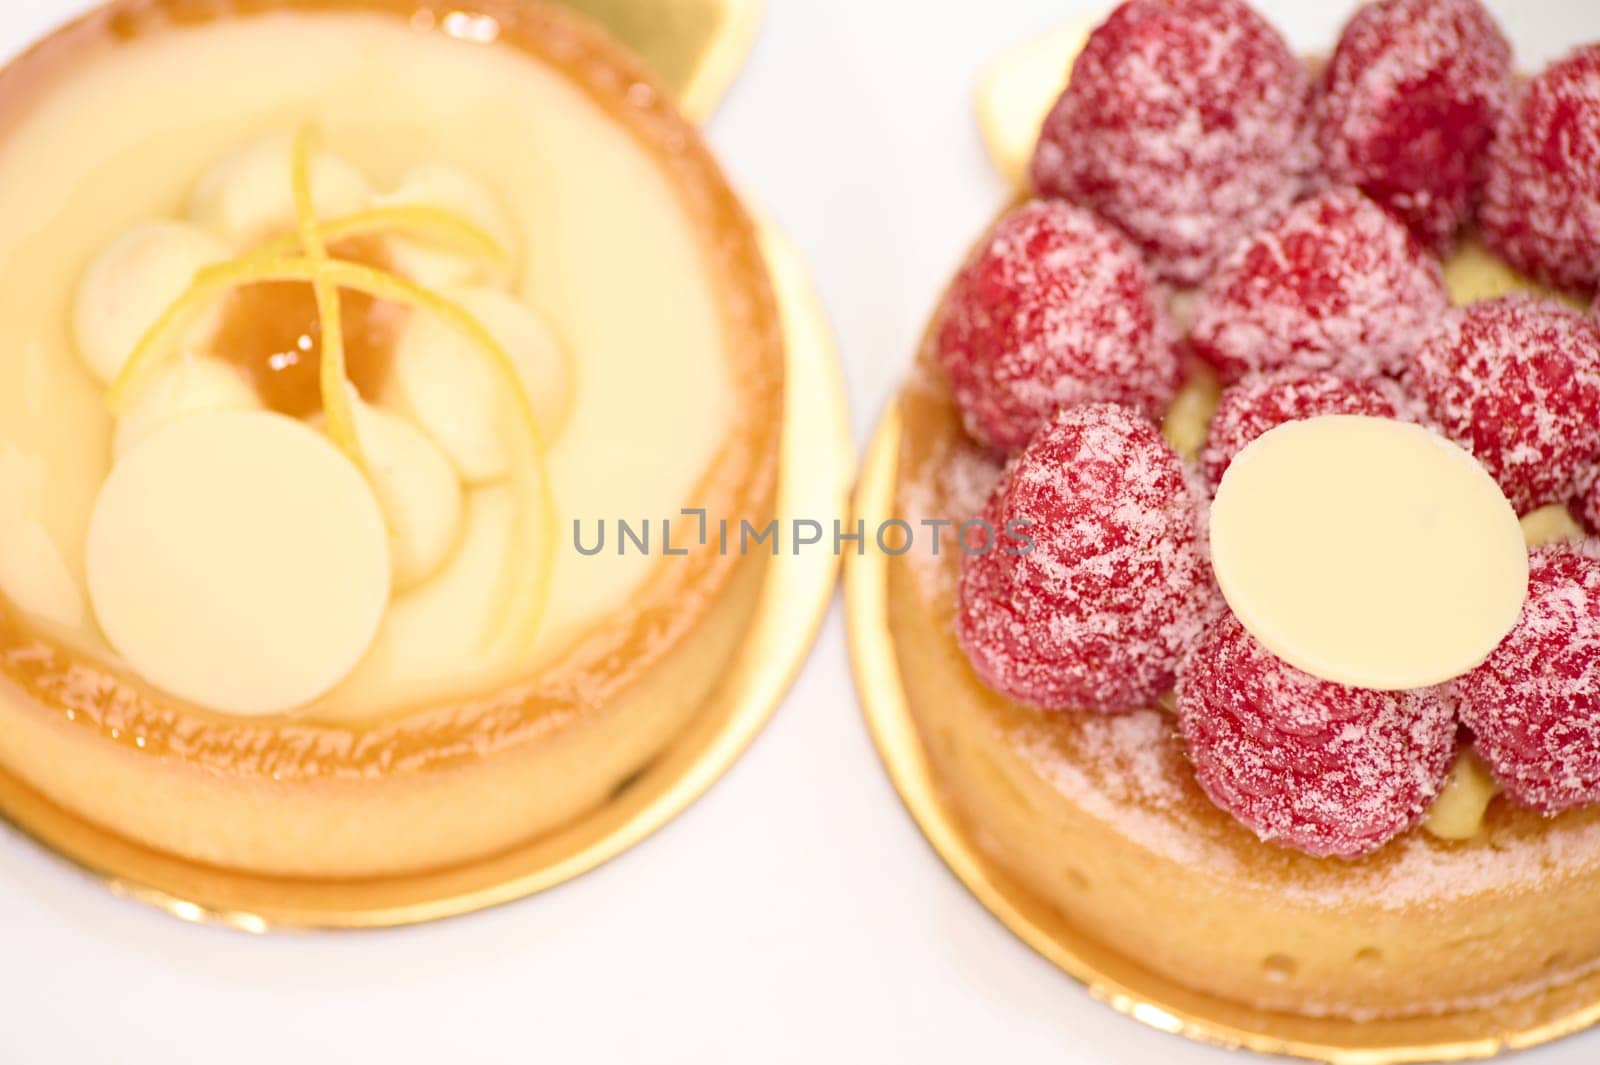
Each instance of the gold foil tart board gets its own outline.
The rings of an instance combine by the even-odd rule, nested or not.
[[[368,928],[418,923],[479,910],[533,894],[576,877],[625,851],[682,812],[729,768],[769,719],[804,661],[832,596],[839,560],[829,551],[776,554],[771,562],[747,636],[694,726],[599,808],[567,827],[490,858],[436,872],[357,881],[320,881],[265,877],[191,863],[120,838],[62,809],[8,775],[0,772],[0,814],[26,834],[105,883],[112,892],[149,904],[184,920],[219,924],[254,933],[286,928]],[[783,319],[786,355],[786,387],[778,517],[843,518],[855,463],[843,384],[829,325],[799,255],[779,232],[763,224],[760,236]]]
[[[712,113],[746,61],[762,19],[764,0],[554,0],[602,24],[615,37],[647,62],[663,84],[672,91],[682,113],[699,123]]]
[[[888,556],[869,541],[864,554],[846,559],[845,598],[851,658],[859,695],[870,731],[892,783],[936,853],[987,909],[1025,943],[1086,986],[1091,995],[1138,1022],[1204,1043],[1345,1065],[1376,1065],[1477,1059],[1549,1042],[1600,1021],[1600,974],[1504,1007],[1415,1019],[1361,1022],[1309,1018],[1257,1010],[1178,984],[1097,942],[989,860],[963,821],[942,798],[909,710],[888,622]],[[865,455],[851,519],[872,528],[893,516],[901,428],[897,405],[891,402]]]

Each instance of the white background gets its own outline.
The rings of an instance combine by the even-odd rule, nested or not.
[[[800,682],[756,746],[702,802],[642,846],[572,884],[505,908],[426,927],[377,933],[256,937],[188,925],[120,899],[0,827],[0,1064],[320,1061],[779,1062],[1174,1062],[1192,1065],[1240,1060],[1145,1029],[1111,1012],[1013,938],[952,879],[923,841],[886,781],[857,714],[837,607]],[[970,90],[979,64],[1002,47],[1101,3],[1070,0],[773,0],[751,63],[711,126],[711,135],[733,177],[771,212],[808,254],[840,334],[858,438],[863,439],[904,369],[937,290],[1006,193],[984,159],[971,116]],[[1495,6],[1526,68],[1600,33],[1597,0],[1504,0]],[[1300,51],[1328,50],[1348,8],[1345,3],[1260,3]],[[8,54],[82,5],[74,0],[6,0],[0,7],[0,49]],[[1600,1031],[1522,1057],[1530,1065],[1568,1065],[1600,1059]]]

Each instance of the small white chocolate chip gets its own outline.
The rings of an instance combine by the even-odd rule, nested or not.
[[[239,370],[217,359],[206,357],[186,357],[177,361],[148,386],[127,412],[117,420],[113,441],[113,457],[118,460],[140,441],[159,429],[182,418],[209,411],[261,409],[262,404],[256,391]]]
[[[443,209],[470,222],[496,241],[507,257],[505,266],[514,266],[518,253],[517,230],[507,208],[491,190],[466,171],[440,164],[427,164],[408,171],[392,192],[377,198],[379,206],[429,206]],[[398,236],[388,241],[389,254],[397,271],[420,285],[434,289],[489,280],[489,265],[468,255],[430,247]]]
[[[457,545],[462,520],[463,502],[460,480],[446,454],[424,433],[404,418],[356,400],[354,407],[355,424],[371,482],[383,510],[389,534],[396,589],[409,589],[435,574]]]
[[[190,194],[187,217],[241,249],[276,234],[293,229],[295,218],[293,186],[293,138],[279,134],[244,144],[221,158],[201,175]],[[310,168],[312,200],[317,218],[328,219],[358,211],[371,203],[371,190],[365,175],[346,161],[321,150],[312,156]]]
[[[196,226],[176,221],[158,221],[133,227],[108,245],[92,262],[79,283],[73,306],[74,339],[81,358],[98,380],[109,384],[119,373],[141,337],[184,292],[201,268],[227,259],[231,252],[223,242]],[[193,332],[200,333],[203,327],[197,322]]]
[[[509,472],[512,425],[499,381],[469,338],[437,315],[414,314],[395,346],[390,388],[397,406],[411,415],[451,458],[468,484],[479,484],[502,478]],[[533,311],[512,296],[490,289],[462,288],[444,293],[481,324],[507,352],[515,366],[547,444],[553,440],[565,418],[570,401],[571,384],[559,340]]]

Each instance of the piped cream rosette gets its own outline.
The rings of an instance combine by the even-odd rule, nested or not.
[[[510,225],[493,194],[469,174],[431,164],[412,170],[388,194],[376,195],[361,171],[323,149],[310,128],[246,145],[215,164],[196,184],[184,218],[139,225],[114,241],[87,269],[76,295],[72,325],[81,360],[107,387],[115,461],[93,507],[85,568],[91,607],[107,640],[135,673],[173,695],[228,714],[277,714],[311,703],[357,670],[387,620],[415,628],[420,607],[437,600],[476,602],[480,625],[461,652],[511,656],[531,646],[545,606],[557,535],[545,455],[564,423],[576,387],[572,361],[544,320],[508,290],[517,270]],[[214,346],[223,301],[242,286],[288,282],[312,287],[319,325],[318,413],[302,421],[266,409],[252,382]],[[360,396],[347,375],[340,293],[358,293],[410,312],[393,345],[385,396]],[[382,239],[390,270],[339,258],[332,250],[350,238]]]

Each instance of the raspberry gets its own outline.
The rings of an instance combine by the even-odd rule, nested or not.
[[[1341,414],[1405,419],[1410,414],[1410,401],[1396,381],[1382,377],[1350,377],[1330,372],[1289,369],[1247,376],[1223,391],[1199,459],[1210,489],[1214,491],[1234,456],[1254,439],[1282,423],[1326,415]]]
[[[1534,551],[1530,559],[1529,595],[1520,622],[1483,664],[1456,682],[1462,720],[1474,732],[1477,750],[1488,761],[1511,799],[1550,815],[1600,800],[1600,551],[1591,545],[1558,545]]]
[[[1600,535],[1600,468],[1595,468],[1581,479],[1585,482],[1574,507],[1578,519],[1590,533]]]
[[[1331,189],[1293,206],[1278,219],[1237,246],[1206,285],[1199,302],[1190,340],[1196,351],[1215,366],[1227,381],[1246,373],[1292,366],[1308,370],[1335,369],[1354,374],[1394,371],[1449,305],[1439,263],[1417,244],[1405,227],[1353,188]]]
[[[1130,236],[1145,253],[1159,279],[1187,285],[1198,283],[1238,239],[1292,200],[1312,162],[1307,116],[1308,78],[1281,36],[1241,0],[1127,0],[1093,33],[1074,64],[1068,86],[1045,121],[1031,167],[1033,184],[1042,195],[1064,198],[1093,209]]]
[[[1438,689],[1390,693],[1343,686],[1302,673],[1268,653],[1230,613],[1213,623],[1181,670],[1177,693],[1178,720],[1200,784],[1213,801],[1261,837],[1317,856],[1360,857],[1420,821],[1444,784],[1457,744],[1453,709]]]
[[[1059,201],[1034,201],[1006,215],[957,277],[948,295],[936,345],[969,433],[981,442],[1004,451],[1018,451],[1059,407],[1098,401],[1125,403],[1154,420],[1176,392],[1179,373],[1173,338],[1138,254],[1122,237],[1088,212]]]
[[[1551,66],[1518,91],[1489,151],[1479,223],[1487,244],[1520,269],[1556,286],[1588,289],[1600,282],[1600,44],[1589,44]]]
[[[1220,603],[1198,535],[1196,500],[1186,484],[1184,466],[1151,423],[1118,404],[1095,404],[1061,410],[1004,473],[983,514],[996,534],[996,548],[983,555],[969,549],[962,559],[957,634],[976,672],[985,685],[1022,702],[1046,708],[1076,708],[1111,713],[1145,707],[1171,687],[1178,662]],[[1005,535],[1014,529],[1032,540],[1025,552]]]
[[[1356,185],[1406,223],[1422,243],[1437,252],[1448,248],[1458,227],[1468,218],[1481,173],[1482,158],[1510,95],[1512,49],[1492,17],[1477,0],[1383,0],[1363,6],[1346,26],[1323,76],[1314,117],[1323,173],[1334,182]]]
[[[1584,471],[1600,454],[1600,322],[1551,300],[1518,294],[1479,302],[1447,314],[1437,330],[1415,351],[1407,381],[1431,418],[1446,435],[1470,450],[1496,479],[1519,513],[1574,498]]]

